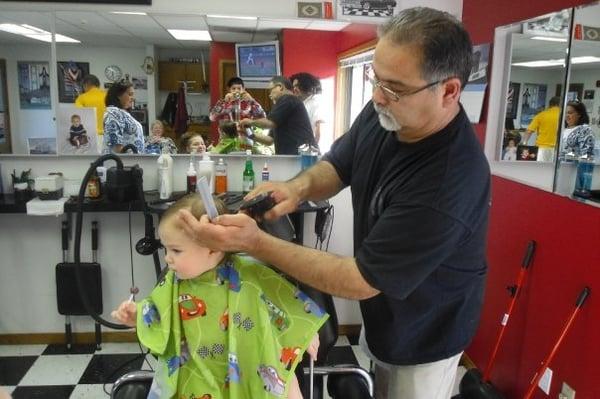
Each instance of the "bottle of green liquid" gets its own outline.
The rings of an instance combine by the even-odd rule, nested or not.
[[[246,153],[247,159],[246,157],[245,168],[243,172],[243,180],[242,184],[243,192],[247,193],[254,189],[255,185],[255,174],[253,168],[253,164],[251,158],[251,150],[247,150]]]

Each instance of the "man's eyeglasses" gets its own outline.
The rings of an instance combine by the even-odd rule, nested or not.
[[[370,83],[373,87],[373,91],[374,90],[379,87],[387,98],[392,101],[399,101],[403,97],[405,97],[416,94],[424,90],[439,84],[441,80],[429,83],[422,87],[415,89],[411,90],[399,91],[393,90],[384,85],[381,81],[379,81],[372,70],[365,73],[365,77]]]

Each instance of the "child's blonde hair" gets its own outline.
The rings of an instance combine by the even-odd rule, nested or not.
[[[81,122],[81,118],[80,115],[76,114],[72,114],[71,118],[71,122],[73,122],[74,119],[79,119]]]
[[[206,209],[202,200],[198,193],[192,193],[181,198],[168,208],[163,214],[161,218],[160,225],[176,216],[178,211],[182,209],[188,209],[196,219],[200,219],[202,215],[206,214]],[[223,201],[215,197],[215,203],[218,214],[223,214],[227,213],[227,209]]]

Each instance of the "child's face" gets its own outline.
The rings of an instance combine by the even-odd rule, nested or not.
[[[72,125],[77,127],[78,126],[79,126],[81,122],[80,118],[77,118],[75,117],[71,119],[71,121]]]
[[[200,136],[193,136],[195,137],[191,138],[188,144],[188,149],[190,153],[195,150],[196,153],[201,153],[205,151],[206,147],[203,138]]]
[[[158,233],[160,240],[166,251],[165,259],[169,268],[174,271],[179,279],[189,279],[194,278],[213,268],[219,263],[222,258],[222,253],[213,251],[200,245],[186,234],[178,225],[176,221],[164,221],[160,224]]]
[[[509,148],[511,148],[515,147],[515,141],[513,140],[509,140],[508,145]]]

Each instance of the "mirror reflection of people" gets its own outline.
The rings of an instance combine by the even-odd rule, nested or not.
[[[205,207],[198,194],[183,197],[161,215],[158,234],[165,249],[165,258],[169,271],[148,297],[137,303],[127,300],[110,314],[120,322],[135,329],[140,342],[158,356],[159,365],[148,398],[200,398],[200,394],[209,392],[213,395],[202,395],[217,399],[227,397],[248,398],[282,397],[287,390],[289,399],[303,399],[293,370],[306,350],[314,360],[318,351],[318,331],[329,316],[319,308],[307,312],[298,303],[300,291],[280,274],[257,260],[221,251],[214,251],[185,232],[177,216],[178,209],[188,209],[197,220],[206,215]],[[226,213],[225,205],[218,200],[216,205],[220,213]],[[278,324],[274,319],[283,313],[285,319]],[[270,396],[264,389],[269,386]],[[290,350],[295,353],[283,355]]]
[[[75,148],[79,148],[83,145],[86,145],[88,142],[87,130],[85,128],[82,124],[80,115],[74,114],[71,117],[71,125],[69,131],[69,141],[71,145],[77,147]]]
[[[538,148],[537,160],[543,162],[554,162],[555,150],[557,139],[557,134],[559,126],[560,112],[560,97],[555,96],[550,99],[549,104],[547,109],[537,114],[529,125],[523,137],[523,143],[527,144],[532,133],[537,133],[535,144]]]
[[[135,147],[138,153],[144,153],[144,138],[142,125],[127,111],[133,107],[134,98],[134,90],[131,83],[123,80],[113,83],[110,87],[105,98],[106,109],[103,120],[104,130],[104,142],[103,151],[106,153],[121,153],[124,147],[130,144]]]
[[[405,398],[416,399],[450,398],[461,354],[475,334],[482,307],[486,275],[486,238],[491,180],[488,162],[460,101],[461,92],[469,77],[472,48],[468,34],[460,22],[448,13],[424,7],[403,9],[380,26],[380,37],[373,54],[372,99],[357,117],[350,130],[339,138],[321,160],[289,181],[264,183],[247,195],[248,199],[271,190],[277,205],[264,215],[269,220],[294,211],[302,201],[330,198],[350,186],[353,206],[354,256],[340,256],[280,240],[259,229],[254,220],[243,214],[219,216],[213,223],[204,217],[199,221],[183,209],[179,212],[185,229],[213,250],[242,251],[275,267],[299,281],[336,296],[359,300],[364,326],[360,341],[361,347],[375,363],[375,396],[379,399]]]
[[[74,104],[78,107],[91,107],[95,108],[96,118],[96,128],[98,143],[98,149],[102,149],[103,143],[103,120],[106,107],[105,100],[106,96],[106,92],[100,88],[100,82],[97,76],[91,74],[85,76],[82,81],[83,90],[84,92],[77,97]]]
[[[590,120],[585,105],[577,101],[569,101],[567,105],[565,120],[567,128],[563,131],[564,141],[564,157],[568,159],[574,159],[578,161],[575,185],[573,194],[577,196],[586,198],[590,196],[591,182],[594,166],[593,162],[594,158],[595,137],[593,131],[589,125]]]
[[[164,126],[163,122],[159,120],[155,120],[151,125],[150,130],[150,134],[145,139],[145,154],[155,154],[159,155],[163,153],[163,148],[165,148],[167,153],[172,154],[177,154],[177,147],[173,140],[169,137],[164,137]]]
[[[514,139],[509,139],[508,142],[507,146],[505,148],[503,153],[502,160],[511,161],[516,161],[517,159],[517,148],[516,143]]]
[[[180,138],[181,146],[185,152],[191,154],[193,152],[197,154],[201,154],[205,152],[207,148],[203,137],[200,133],[196,132],[187,132]]]
[[[276,155],[298,155],[298,147],[306,144],[316,146],[315,140],[306,108],[301,100],[293,94],[291,81],[283,76],[275,76],[270,81],[267,88],[270,92],[269,96],[274,103],[272,110],[266,118],[254,119],[241,119],[240,124],[243,132],[246,127],[255,126],[264,129],[270,129],[268,134],[255,133],[252,139],[268,146],[274,143]]]
[[[306,72],[301,72],[290,76],[294,93],[296,95],[302,100],[307,110],[316,143],[318,144],[320,140],[322,126],[325,122],[325,117],[322,111],[321,100],[321,96],[320,95],[322,91],[320,80],[315,76]]]
[[[266,114],[261,105],[245,90],[245,86],[243,80],[238,77],[234,77],[228,80],[227,85],[229,92],[212,107],[209,112],[209,120],[221,123],[227,121],[239,121],[240,119],[249,118],[253,119],[258,118],[264,118]]]

